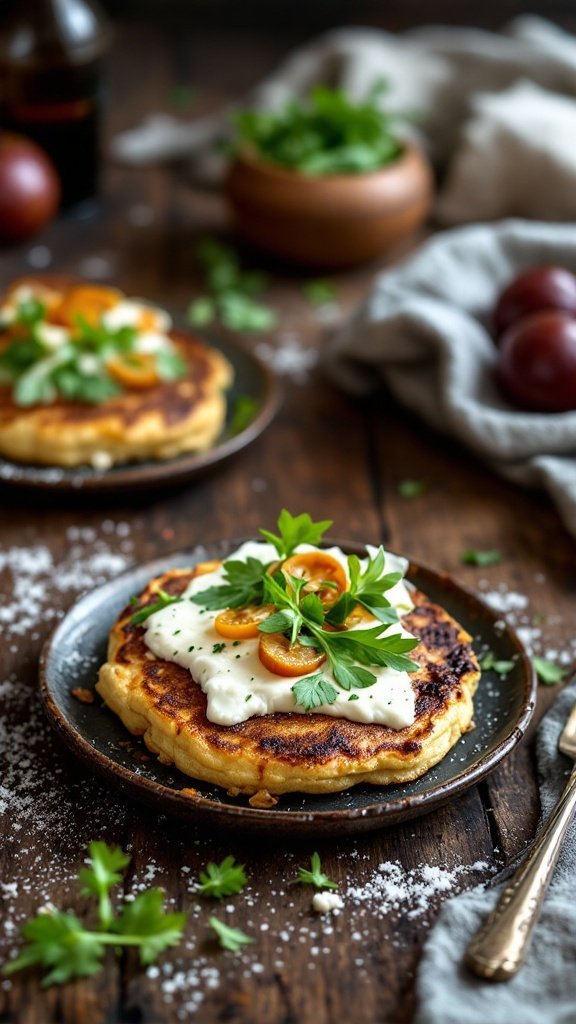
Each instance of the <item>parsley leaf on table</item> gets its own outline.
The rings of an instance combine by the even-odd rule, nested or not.
[[[93,975],[101,969],[106,947],[111,945],[117,953],[121,947],[138,947],[142,963],[149,964],[167,947],[176,945],[180,941],[186,922],[186,913],[164,913],[163,894],[159,888],[142,891],[132,902],[126,902],[115,915],[108,891],[122,879],[121,870],[127,866],[130,858],[117,847],[109,847],[105,842],[92,842],[89,847],[89,866],[81,869],[78,876],[83,885],[82,894],[97,897],[98,926],[94,929],[87,928],[72,911],[61,911],[51,907],[42,910],[24,925],[22,932],[25,944],[18,956],[3,967],[3,973],[8,975],[33,965],[39,965],[49,970],[43,982],[44,986],[63,983],[73,978]]]
[[[219,864],[209,862],[205,870],[201,871],[199,877],[201,883],[196,890],[201,895],[219,898],[236,894],[242,891],[247,881],[244,866],[236,863],[233,856],[228,856]]]
[[[244,933],[239,929],[229,926],[212,916],[209,919],[209,925],[215,932],[222,948],[234,952],[238,952],[243,946],[254,943],[254,939]]]
[[[337,884],[326,875],[322,870],[320,857],[318,853],[314,852],[311,857],[311,870],[303,867],[298,868],[298,881],[304,884],[310,884],[319,889],[337,889]]]
[[[567,670],[545,658],[537,656],[532,656],[532,663],[540,681],[546,685],[555,685],[561,682],[568,674]]]
[[[95,895],[99,901],[99,916],[102,926],[108,927],[113,917],[113,910],[109,895],[109,889],[122,880],[121,872],[129,863],[130,857],[121,850],[118,846],[112,847],[101,841],[94,841],[89,844],[90,867],[83,867],[78,874],[79,881],[83,883],[82,895]]]
[[[204,269],[209,295],[196,298],[189,306],[187,316],[190,323],[197,328],[207,326],[218,316],[223,324],[231,330],[259,332],[270,330],[276,325],[277,319],[275,312],[256,298],[266,287],[266,276],[259,272],[247,272],[242,270],[237,256],[233,249],[211,238],[206,238],[197,246],[197,255]]]
[[[133,614],[129,620],[132,625],[140,625],[149,617],[156,612],[172,604],[182,602],[182,596],[170,595],[160,588],[156,593],[156,600],[152,603],[140,609]]]
[[[305,283],[303,287],[304,294],[309,301],[314,305],[321,305],[333,301],[336,293],[333,283],[327,279],[314,279]]]
[[[119,916],[113,923],[114,938],[127,945],[134,945],[138,947],[141,962],[147,965],[154,961],[160,953],[179,942],[188,916],[182,912],[166,913],[163,908],[163,894],[160,888],[151,888],[138,894],[134,900],[124,904]]]
[[[479,550],[470,548],[463,551],[460,556],[460,563],[480,567],[485,567],[497,564],[502,560],[502,553],[498,550]]]
[[[418,498],[427,491],[427,484],[425,480],[409,479],[404,479],[398,483],[397,490],[399,495],[403,498],[408,500]]]

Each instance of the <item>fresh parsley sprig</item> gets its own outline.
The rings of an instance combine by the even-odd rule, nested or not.
[[[265,539],[275,547],[280,559],[285,559],[292,555],[297,547],[302,544],[318,545],[324,534],[333,524],[332,520],[314,522],[308,513],[303,513],[297,516],[292,516],[286,509],[282,509],[277,522],[278,535],[264,529],[259,531]]]
[[[160,587],[156,594],[156,600],[150,604],[136,611],[129,619],[130,624],[135,625],[140,625],[148,619],[153,614],[173,604],[182,602],[183,598],[178,595],[170,595]]]
[[[419,665],[406,656],[420,642],[415,638],[404,638],[399,634],[383,635],[384,624],[379,622],[377,626],[365,629],[329,631],[324,628],[325,608],[316,594],[303,595],[302,580],[291,578],[287,580],[283,573],[277,571],[274,575],[267,574],[264,581],[264,602],[274,604],[278,610],[272,620],[266,620],[257,627],[262,632],[281,632],[290,634],[290,642],[298,642],[324,652],[337,684],[345,690],[370,687],[376,683],[377,677],[364,666],[385,666],[401,671],[415,671]],[[307,688],[303,688],[301,680],[292,687],[296,702],[311,710],[323,703],[333,703],[337,695],[335,688],[320,674],[306,678]]]
[[[236,115],[237,142],[236,148],[254,153],[261,159],[293,169],[307,175],[322,175],[373,171],[395,160],[403,150],[397,136],[396,125],[400,119],[398,115],[384,111],[379,98],[386,87],[382,81],[375,83],[364,99],[355,101],[342,90],[320,85],[316,87],[302,100],[292,99],[277,111],[246,110]]]
[[[298,878],[295,880],[304,884],[309,884],[319,889],[337,889],[337,884],[326,875],[322,870],[320,857],[318,852],[314,852],[311,857],[311,870],[300,866],[298,869]]]
[[[100,971],[107,946],[112,946],[117,953],[124,947],[136,947],[143,965],[151,964],[162,951],[180,942],[187,916],[184,912],[168,913],[164,911],[162,890],[153,888],[140,892],[132,902],[125,902],[115,915],[110,898],[110,889],[121,880],[121,870],[127,866],[130,858],[117,847],[110,847],[102,841],[89,844],[89,866],[80,870],[79,877],[85,894],[97,897],[97,928],[89,928],[71,911],[61,911],[49,906],[26,923],[22,931],[26,943],[17,957],[4,966],[3,973],[8,975],[37,964],[48,971],[42,986],[64,983],[72,978],[90,976]]]
[[[238,952],[242,947],[253,943],[254,939],[238,929],[227,925],[223,922],[214,917],[210,917],[208,923],[217,935],[220,945],[222,948],[231,952]]]
[[[210,610],[216,610],[224,608],[236,608],[254,604],[264,604],[264,579],[267,574],[268,565],[253,557],[248,557],[245,561],[229,560],[224,562],[224,583],[207,589],[193,596],[192,601]],[[276,549],[281,560],[289,557],[300,544],[317,545],[322,538],[324,533],[333,524],[330,520],[314,522],[307,513],[294,516],[284,508],[277,521],[278,535],[263,529],[259,531]]]
[[[201,871],[199,875],[200,882],[196,890],[198,894],[217,898],[227,897],[241,892],[245,886],[247,881],[244,866],[235,862],[235,858],[229,855],[219,864],[212,862],[208,863],[205,870]]]
[[[210,610],[215,610],[223,608],[236,608],[263,603],[263,584],[266,567],[261,561],[249,556],[245,561],[233,560],[225,561],[223,567],[224,583],[219,585],[208,588],[191,597],[192,601]]]
[[[196,327],[207,327],[217,316],[229,330],[256,332],[268,331],[274,327],[277,319],[274,311],[258,299],[267,284],[265,275],[257,271],[244,271],[234,250],[212,238],[206,238],[197,246],[197,255],[204,270],[209,295],[200,296],[190,304],[187,314],[189,322]]]
[[[374,557],[369,557],[366,567],[363,572],[359,558],[355,555],[348,556],[348,566],[350,581],[350,588],[343,593],[333,605],[326,618],[329,625],[339,626],[343,624],[357,604],[361,604],[365,609],[381,622],[388,625],[398,621],[398,614],[385,596],[385,592],[395,586],[402,578],[402,572],[385,573],[385,552],[381,545]]]

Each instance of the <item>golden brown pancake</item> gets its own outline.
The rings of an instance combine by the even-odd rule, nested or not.
[[[226,407],[224,392],[232,380],[232,368],[223,355],[200,340],[183,332],[171,331],[170,336],[189,367],[185,376],[177,380],[165,381],[144,390],[128,390],[97,405],[65,400],[22,408],[13,403],[10,386],[0,386],[0,454],[17,462],[69,467],[96,462],[103,452],[111,464],[148,459],[167,459],[182,453],[203,450],[213,444],[224,424]]]
[[[416,720],[410,727],[399,730],[313,713],[276,713],[253,718],[234,726],[220,726],[207,720],[205,695],[186,669],[152,655],[144,641],[144,629],[129,622],[136,609],[152,603],[158,588],[177,596],[184,591],[200,567],[193,570],[172,570],[150,583],[135,606],[125,608],[110,634],[108,660],[100,670],[97,691],[133,734],[142,736],[149,749],[157,754],[161,763],[174,764],[188,776],[217,784],[232,792],[253,793],[264,790],[276,794],[294,791],[319,793],[343,790],[361,782],[382,785],[414,780],[436,764],[471,726],[473,710],[472,700],[480,675],[477,660],[470,644],[471,638],[449,614],[418,591],[413,592],[414,609],[402,618],[403,626],[421,640],[411,656],[421,667],[411,676],[416,695]]]

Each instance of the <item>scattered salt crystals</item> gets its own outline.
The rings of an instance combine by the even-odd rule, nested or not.
[[[347,898],[356,904],[365,905],[378,917],[386,917],[390,912],[401,910],[407,918],[416,918],[427,912],[437,897],[454,891],[460,878],[468,874],[481,873],[485,874],[488,869],[487,862],[479,861],[471,865],[458,865],[452,868],[426,864],[406,871],[398,861],[381,863],[362,886],[351,884],[346,891]]]
[[[328,890],[315,893],[312,900],[312,907],[315,912],[321,914],[325,914],[339,910],[344,906],[344,902],[338,894]]]
[[[298,335],[292,332],[280,334],[276,346],[266,342],[262,342],[257,345],[255,351],[257,356],[272,367],[278,374],[291,376],[299,385],[308,383],[310,370],[317,364],[319,356],[318,349],[304,345]]]
[[[326,327],[333,326],[341,322],[345,313],[337,302],[326,302],[319,305],[315,308],[313,316],[316,321]]]
[[[486,603],[495,610],[503,613],[526,608],[529,602],[526,595],[514,591],[510,591],[503,589],[483,593],[483,598]]]
[[[43,627],[61,615],[62,594],[71,598],[86,589],[95,587],[122,572],[131,560],[133,545],[128,538],[130,530],[127,523],[113,524],[115,537],[123,538],[122,551],[114,551],[108,542],[91,527],[69,527],[65,534],[69,546],[62,561],[57,562],[49,548],[41,544],[35,544],[28,547],[14,546],[0,551],[0,575],[2,579],[3,602],[0,606],[0,624],[5,638],[28,637],[34,627]]]
[[[565,644],[561,650],[556,643],[547,650],[544,629],[536,623],[543,620],[532,614],[527,596],[508,587],[504,581],[495,587],[485,579],[480,579],[479,590],[484,601],[503,616],[494,623],[495,632],[503,632],[507,624],[514,628],[519,638],[530,655],[536,654],[567,667],[572,666],[576,661],[576,639],[571,630],[566,631]],[[562,616],[548,616],[544,622],[551,626],[563,624]],[[544,582],[546,577],[540,573],[534,576],[536,582]]]
[[[50,249],[44,245],[36,245],[29,250],[26,257],[28,265],[34,269],[40,270],[48,267],[52,262],[53,257]]]

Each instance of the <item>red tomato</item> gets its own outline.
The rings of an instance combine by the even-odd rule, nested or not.
[[[527,410],[547,412],[562,412],[576,409],[576,318],[561,312],[549,311],[535,314],[520,321],[509,328],[501,339],[497,378],[503,392],[512,403]]]
[[[0,240],[7,242],[20,241],[36,233],[50,221],[56,212],[60,201],[60,184],[56,170],[43,150],[31,141],[21,136],[4,131],[0,136]]]
[[[545,310],[557,310],[576,314],[576,275],[566,268],[555,266],[537,266],[526,271],[513,280],[501,294],[497,302],[494,313],[494,322],[497,334],[500,335],[512,324],[528,315]]]

